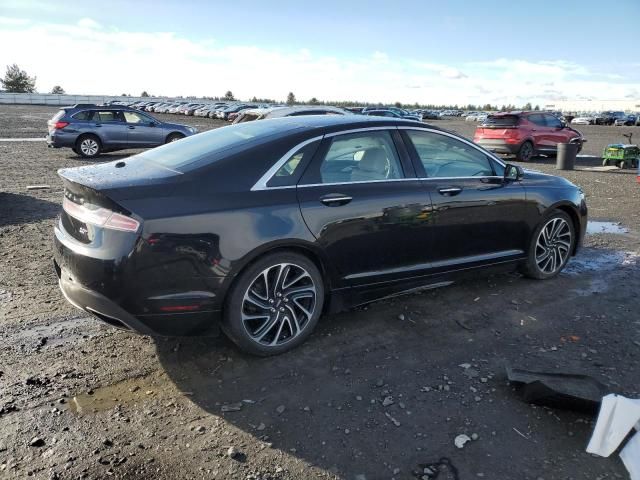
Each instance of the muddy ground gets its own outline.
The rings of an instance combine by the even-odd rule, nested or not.
[[[153,339],[109,328],[67,304],[59,293],[51,263],[51,234],[63,193],[56,169],[86,164],[69,150],[48,150],[43,142],[0,142],[0,447],[0,478],[273,479],[407,479],[422,464],[448,457],[463,479],[627,479],[624,467],[616,455],[604,460],[584,453],[593,427],[592,415],[528,405],[506,381],[504,366],[589,374],[609,385],[611,391],[640,398],[640,194],[635,172],[555,171],[552,159],[537,158],[527,166],[567,177],[585,190],[592,219],[618,222],[628,230],[626,234],[590,233],[584,248],[559,278],[543,282],[525,280],[516,273],[477,277],[442,289],[373,304],[368,307],[323,318],[311,339],[297,350],[275,358],[259,359],[244,355],[225,339]],[[0,106],[0,138],[41,137],[55,108]],[[584,153],[597,156],[605,144],[621,140],[622,127],[581,127],[589,140]],[[470,136],[475,125],[450,119],[437,123]],[[210,119],[177,118],[205,130],[221,124]],[[461,433],[478,438],[457,449],[454,438]],[[581,157],[579,167],[598,165],[598,159]],[[32,191],[26,186],[46,183],[50,188]],[[455,478],[444,471],[439,478]],[[120,158],[115,153],[100,160]]]

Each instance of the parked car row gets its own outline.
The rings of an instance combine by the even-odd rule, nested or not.
[[[627,113],[620,111],[608,111],[604,112],[579,112],[571,121],[572,124],[581,125],[604,125],[627,126],[636,126],[640,125],[640,113]]]

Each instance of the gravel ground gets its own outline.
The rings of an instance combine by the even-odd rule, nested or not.
[[[422,464],[448,457],[463,479],[602,479],[627,478],[619,458],[595,458],[584,452],[595,420],[589,415],[525,404],[505,379],[504,365],[592,375],[626,396],[639,398],[640,310],[640,198],[634,172],[555,171],[554,159],[538,158],[526,166],[567,177],[586,191],[591,218],[622,223],[629,233],[588,235],[585,248],[558,279],[537,283],[513,274],[479,276],[450,287],[383,302],[324,318],[310,340],[297,350],[276,358],[259,359],[242,355],[225,339],[152,339],[106,327],[64,302],[51,267],[50,243],[53,223],[61,204],[62,188],[56,169],[87,164],[68,150],[49,150],[43,142],[0,142],[0,309],[0,478],[22,478],[251,479],[407,479]],[[0,105],[0,138],[41,137],[55,108]],[[597,156],[605,144],[620,140],[621,127],[581,127],[589,141],[583,153]],[[475,125],[454,119],[434,123],[470,136]],[[206,129],[221,125],[217,121],[159,115]],[[454,438],[461,433],[476,438],[461,449],[454,447]],[[580,157],[580,168],[599,164],[596,158]],[[26,185],[47,184],[49,189],[26,191]],[[132,153],[102,156],[105,161]]]

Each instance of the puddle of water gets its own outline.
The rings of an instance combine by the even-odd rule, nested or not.
[[[629,233],[628,229],[620,224],[620,223],[604,221],[588,221],[586,232],[588,234],[608,233],[613,234],[620,234]]]
[[[38,344],[42,338],[46,337],[47,341],[44,348],[50,348],[55,346],[76,343],[86,337],[89,338],[98,332],[100,324],[96,320],[91,317],[80,317],[60,320],[53,320],[47,324],[24,328],[17,332],[11,334],[10,338],[10,342],[16,344]]]
[[[604,252],[596,249],[584,249],[575,257],[570,259],[569,262],[563,271],[563,274],[572,275],[580,275],[584,273],[610,271],[622,267],[635,266],[640,264],[640,255],[634,252],[614,251],[608,251]]]
[[[167,383],[161,383],[157,378],[145,377],[138,377],[140,378],[129,379],[110,385],[95,389],[92,394],[85,393],[74,396],[69,403],[69,409],[75,413],[81,415],[87,413],[93,413],[101,411],[109,410],[119,405],[133,405],[147,401],[158,396],[164,396],[171,391],[178,393]]]

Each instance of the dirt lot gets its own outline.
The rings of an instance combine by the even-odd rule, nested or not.
[[[580,413],[533,406],[523,402],[505,379],[504,365],[588,374],[608,384],[612,391],[639,398],[640,322],[640,188],[632,170],[609,172],[577,171],[561,173],[586,191],[592,219],[620,222],[629,233],[588,235],[585,247],[559,278],[544,282],[527,281],[515,273],[480,277],[450,287],[383,302],[323,319],[313,337],[302,347],[278,358],[258,359],[242,355],[225,339],[152,339],[106,327],[66,303],[59,292],[51,264],[50,242],[54,220],[60,207],[62,189],[56,169],[86,164],[69,150],[48,150],[43,142],[0,142],[0,478],[22,478],[251,479],[407,479],[422,464],[448,457],[463,479],[603,479],[628,478],[617,455],[603,460],[584,453],[595,419]],[[0,138],[40,137],[55,108],[0,106]],[[598,155],[605,144],[621,140],[622,127],[581,127],[589,140],[584,154]],[[470,136],[476,125],[449,119],[436,123]],[[213,120],[165,116],[206,129],[221,125]],[[553,159],[537,158],[529,167],[555,174]],[[454,437],[464,433],[476,439],[457,450]],[[597,158],[581,157],[579,166],[598,165]],[[26,191],[26,185],[50,184],[47,190]],[[105,162],[121,155],[105,155]],[[440,479],[455,478],[442,472]]]

